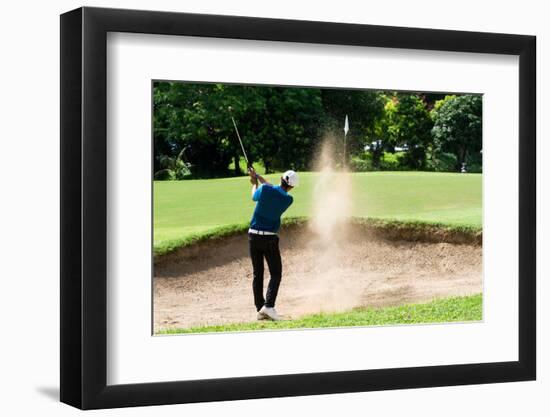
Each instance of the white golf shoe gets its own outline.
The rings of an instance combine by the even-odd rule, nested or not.
[[[257,320],[268,320],[269,318],[269,317],[260,311],[258,311],[257,314]]]
[[[281,319],[280,318],[275,309],[272,307],[263,306],[260,310],[258,314],[262,314],[267,317],[267,319],[275,321],[279,321]]]

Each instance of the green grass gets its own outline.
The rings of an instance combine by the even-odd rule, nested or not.
[[[412,222],[434,223],[451,226],[480,228],[482,219],[482,176],[478,174],[465,174],[418,172],[370,172],[353,174],[353,215],[357,217]],[[250,197],[250,186],[247,176],[220,179],[173,181],[155,181],[154,186],[154,254],[164,253],[183,244],[187,244],[205,236],[212,236],[232,230],[244,230],[255,206]],[[300,176],[300,186],[293,190],[294,204],[285,214],[286,218],[309,216],[313,190],[317,174],[312,172],[302,172]],[[267,175],[268,180],[276,182],[279,175]]]
[[[358,326],[373,326],[403,324],[421,324],[478,321],[482,320],[482,294],[472,296],[458,297],[435,300],[429,303],[407,305],[383,308],[360,308],[347,312],[313,314],[294,320],[285,320],[277,322],[265,321],[259,321],[244,323],[239,323],[216,326],[195,327],[187,329],[178,328],[162,330],[158,334],[200,333],[215,332],[298,329],[311,328],[328,328]]]
[[[435,222],[419,221],[407,221],[391,220],[372,218],[362,218],[354,217],[351,221],[357,224],[368,227],[394,230],[405,229],[410,233],[416,231],[420,232],[427,231],[429,232],[431,228],[437,228],[438,231],[456,232],[463,233],[474,236],[481,231],[480,227],[460,224],[448,224]],[[170,253],[176,249],[189,246],[205,240],[216,238],[221,238],[245,232],[249,229],[249,222],[244,223],[217,227],[199,234],[194,234],[177,239],[174,239],[164,242],[154,248],[154,256],[161,256]],[[285,217],[282,222],[284,227],[295,225],[302,225],[306,223],[308,217]]]

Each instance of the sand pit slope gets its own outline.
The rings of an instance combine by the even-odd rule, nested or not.
[[[287,319],[322,311],[343,311],[362,306],[386,306],[429,301],[435,298],[474,294],[482,292],[482,249],[480,244],[448,243],[441,237],[432,241],[412,241],[400,239],[395,240],[381,239],[378,234],[353,233],[348,230],[340,230],[346,239],[335,239],[336,244],[332,245],[314,235],[305,227],[292,227],[281,231],[281,249],[283,260],[283,277],[276,308]],[[181,328],[253,321],[255,317],[251,286],[252,270],[248,252],[247,234],[243,234],[200,243],[181,250],[156,262],[154,282],[154,319],[155,331],[170,328]],[[266,268],[266,286],[269,275]]]

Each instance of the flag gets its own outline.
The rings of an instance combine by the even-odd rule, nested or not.
[[[344,131],[346,137],[349,130],[348,117],[346,114],[345,120]]]

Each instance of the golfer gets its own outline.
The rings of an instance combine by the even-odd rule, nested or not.
[[[249,228],[249,248],[253,270],[253,291],[258,320],[280,320],[274,307],[282,275],[282,263],[280,254],[278,233],[280,226],[280,217],[293,202],[293,197],[287,193],[298,184],[298,174],[291,170],[285,172],[281,178],[280,185],[275,186],[266,181],[263,177],[257,174],[254,169],[250,167],[249,172],[252,188],[252,199],[256,204]],[[270,279],[265,299],[263,292],[264,266],[264,257],[267,262],[270,274]]]

